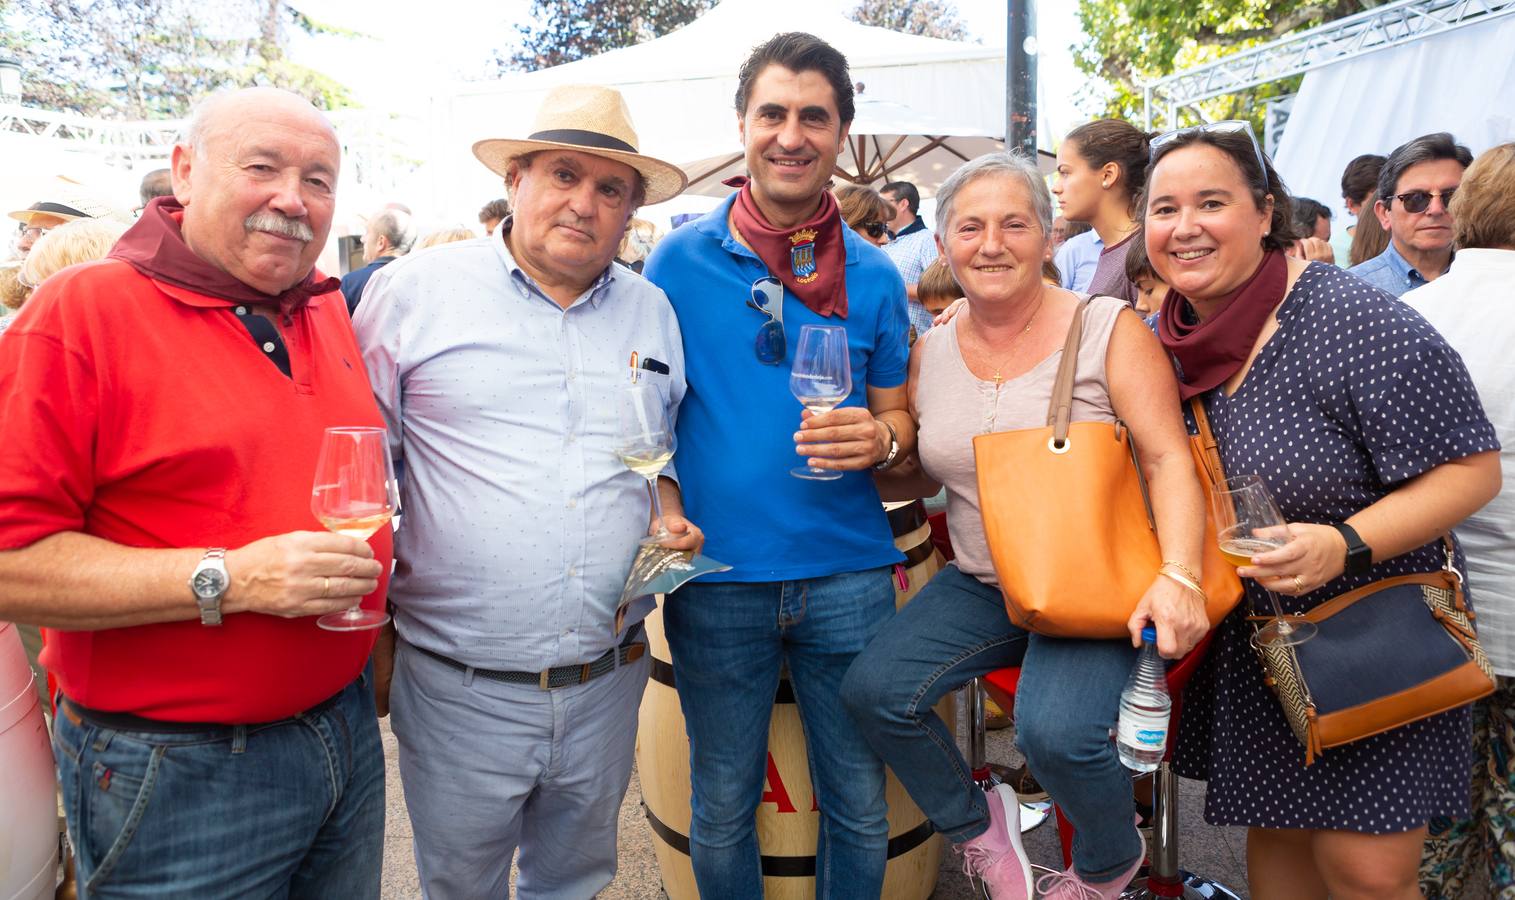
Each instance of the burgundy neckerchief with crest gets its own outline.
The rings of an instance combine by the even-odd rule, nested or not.
[[[820,316],[845,318],[848,310],[845,280],[845,251],[842,219],[834,195],[828,190],[822,192],[820,207],[811,219],[793,228],[780,230],[772,227],[763,216],[752,194],[751,184],[745,176],[737,176],[722,182],[739,190],[732,208],[732,221],[740,235],[781,283],[806,306]]]

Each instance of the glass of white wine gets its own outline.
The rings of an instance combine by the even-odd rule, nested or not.
[[[617,455],[629,469],[646,479],[657,528],[640,542],[646,545],[660,544],[675,537],[666,528],[656,483],[661,472],[673,455],[676,441],[669,426],[662,392],[654,383],[638,382],[622,387],[619,396],[619,427],[616,448]]]
[[[334,427],[325,430],[316,469],[311,504],[312,512],[326,529],[364,541],[390,523],[398,507],[398,492],[385,429],[370,427]],[[360,602],[346,610],[321,616],[316,622],[320,628],[336,631],[354,631],[380,627],[390,621],[390,616],[382,610],[363,609]]]
[[[1213,495],[1218,540],[1222,556],[1233,565],[1238,567],[1250,565],[1253,556],[1283,547],[1291,539],[1286,520],[1263,479],[1257,475],[1244,475],[1229,478],[1219,485]],[[1256,632],[1255,641],[1267,644],[1297,645],[1310,639],[1317,631],[1315,624],[1301,616],[1284,614],[1276,594],[1265,589],[1274,611],[1274,620]]]
[[[790,378],[790,390],[803,406],[815,415],[828,412],[846,399],[851,394],[851,377],[850,356],[845,328],[838,326],[804,325],[800,332]],[[792,476],[812,480],[838,480],[842,473],[806,465],[791,470]]]

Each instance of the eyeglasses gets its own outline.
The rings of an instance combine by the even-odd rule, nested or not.
[[[870,237],[876,240],[884,235],[887,229],[884,223],[875,221],[871,221],[860,224],[860,229],[865,232]]]
[[[1439,197],[1442,202],[1443,210],[1447,209],[1458,187],[1453,187],[1435,191],[1413,190],[1385,198],[1384,204],[1386,209],[1390,208],[1393,200],[1398,200],[1402,203],[1404,211],[1415,214],[1422,213],[1428,209],[1432,198]]]
[[[781,282],[774,276],[765,276],[753,282],[747,305],[763,314],[768,319],[759,327],[754,343],[754,349],[757,360],[766,365],[779,365],[786,357],[786,337],[783,324],[783,288]]]
[[[1155,158],[1159,149],[1184,135],[1197,132],[1219,134],[1243,133],[1248,137],[1261,173],[1266,178],[1267,166],[1261,149],[1254,134],[1250,123],[1238,120],[1227,120],[1218,122],[1199,125],[1165,132],[1152,139],[1150,143],[1150,158]]]

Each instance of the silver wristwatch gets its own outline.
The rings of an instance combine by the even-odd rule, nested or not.
[[[872,468],[877,471],[883,471],[893,464],[899,452],[900,447],[896,429],[886,420],[878,420],[884,424],[890,436],[890,447],[885,457]]]
[[[229,585],[229,577],[224,561],[226,550],[222,548],[210,548],[204,555],[189,579],[189,586],[198,606],[202,625],[209,626],[220,626],[222,622],[221,604]]]

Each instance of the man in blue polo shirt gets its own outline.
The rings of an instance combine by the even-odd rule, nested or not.
[[[691,745],[692,795],[691,858],[701,896],[738,900],[763,896],[754,816],[763,791],[770,712],[782,665],[787,664],[809,746],[822,823],[816,861],[817,897],[879,897],[888,842],[883,769],[838,701],[838,686],[853,658],[895,611],[890,566],[900,561],[869,470],[904,457],[915,443],[915,426],[906,409],[907,331],[903,282],[889,259],[843,225],[827,185],[853,116],[853,91],[844,56],[811,34],[780,34],[755,50],[740,70],[736,106],[750,179],[717,210],[666,237],[649,259],[644,274],[666,292],[681,322],[688,386],[677,424],[677,457],[687,512],[706,528],[706,552],[734,568],[693,581],[667,598],[663,615]],[[822,415],[806,415],[789,390],[790,367],[802,324],[844,325],[850,349],[853,391],[840,407]],[[838,480],[802,480],[789,471],[804,459],[842,474]],[[785,340],[764,341],[768,322],[781,316]]]

